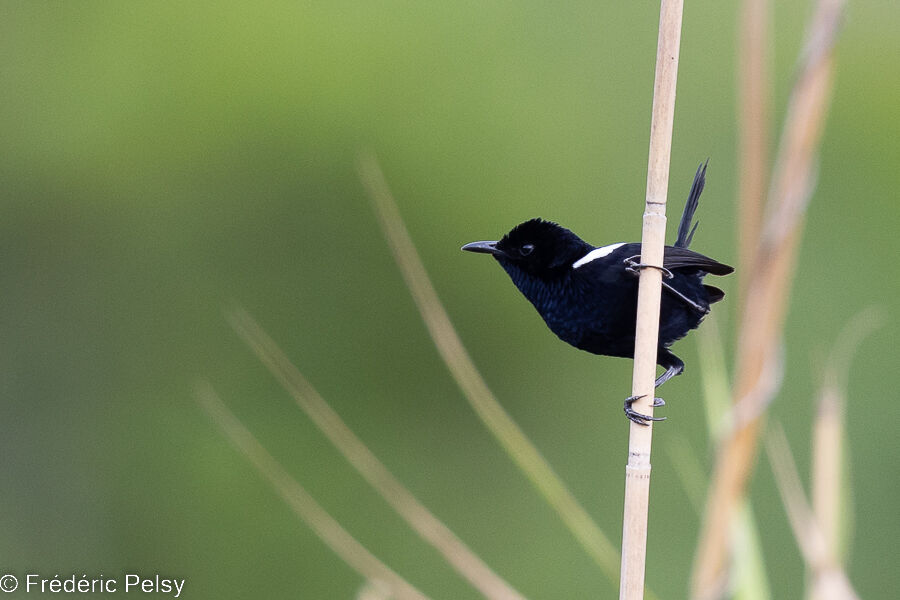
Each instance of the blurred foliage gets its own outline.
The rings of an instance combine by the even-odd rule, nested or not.
[[[477,422],[433,350],[384,243],[353,166],[360,148],[376,151],[429,271],[464,339],[496,394],[614,540],[619,537],[627,428],[619,407],[630,386],[630,362],[580,353],[553,338],[495,264],[458,252],[462,242],[499,236],[517,222],[538,215],[560,221],[596,244],[639,239],[658,8],[655,3],[361,2],[49,3],[13,1],[0,4],[0,129],[5,147],[0,163],[0,361],[1,569],[14,573],[121,575],[129,570],[183,577],[191,598],[250,597],[350,598],[364,583],[321,544],[232,449],[190,398],[191,381],[206,376],[247,425],[325,507],[378,556],[435,599],[477,596],[402,524],[326,442],[225,324],[221,308],[237,301],[255,315],[358,434],[428,506],[526,596],[556,598],[614,597],[613,589]],[[838,51],[838,79],[788,323],[786,387],[774,406],[807,473],[809,425],[821,362],[842,323],[867,304],[886,306],[889,323],[864,346],[850,376],[848,444],[857,518],[848,571],[863,598],[888,598],[900,585],[900,573],[882,567],[900,533],[894,500],[900,492],[895,392],[886,386],[900,310],[896,270],[900,150],[898,4],[853,3]],[[726,262],[734,260],[734,6],[706,0],[686,5],[670,190],[673,212],[679,212],[696,164],[711,156],[696,248]],[[668,422],[657,430],[647,581],[665,599],[685,596],[699,519],[664,450],[666,436],[685,436],[703,464],[711,464],[693,339],[677,345],[689,368],[666,392]],[[767,468],[758,470],[751,497],[775,597],[800,597],[804,570]],[[781,116],[808,5],[775,3],[773,60],[776,118]],[[717,307],[723,333],[733,329],[734,297]]]

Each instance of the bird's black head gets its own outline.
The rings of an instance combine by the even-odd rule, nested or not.
[[[549,278],[564,272],[575,261],[593,248],[569,230],[562,227],[555,223],[536,218],[517,225],[499,241],[474,242],[463,246],[461,250],[492,254],[507,271],[518,269],[528,274],[543,278]]]

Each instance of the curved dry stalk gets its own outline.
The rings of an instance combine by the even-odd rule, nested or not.
[[[814,586],[822,595],[817,597],[823,600],[859,600],[845,572],[836,559],[821,527],[806,499],[794,459],[783,430],[779,425],[770,429],[765,441],[766,453],[769,459],[783,503],[787,512],[794,535],[808,568],[815,574]]]
[[[355,571],[368,580],[378,582],[392,591],[392,597],[404,600],[429,600],[426,596],[374,556],[354,538],[312,498],[306,491],[265,449],[253,435],[226,406],[207,382],[199,382],[195,389],[195,398],[232,444],[272,486],[300,519],[305,522],[327,546]]]
[[[442,522],[429,511],[387,468],[356,435],[318,393],[275,343],[245,310],[235,309],[227,313],[228,321],[238,334],[295,400],[298,405],[360,474],[422,539],[438,551],[451,567],[489,600],[524,600],[523,596],[492,570]]]
[[[738,40],[739,44],[738,59],[738,149],[739,165],[738,174],[739,184],[737,197],[739,254],[737,273],[739,286],[739,298],[742,305],[746,301],[747,279],[753,268],[762,222],[768,175],[770,133],[769,112],[771,85],[769,74],[768,44],[769,40],[769,0],[743,0],[740,10]]]
[[[618,581],[619,553],[536,448],[496,399],[469,356],[438,297],[406,228],[383,174],[375,157],[370,154],[362,154],[358,164],[360,176],[373,202],[380,225],[422,318],[438,351],[467,400],[483,423],[558,515],[570,531],[613,583]]]
[[[652,417],[655,386],[663,259],[665,246],[666,206],[683,8],[683,0],[661,0],[658,41],[651,122],[647,185],[642,231],[641,264],[661,267],[642,269],[639,280],[632,388],[632,397],[639,398],[634,407],[637,412]],[[652,421],[646,426],[631,421],[625,484],[620,592],[620,600],[643,600],[651,466]]]
[[[833,64],[832,53],[844,4],[843,0],[819,0],[812,19],[798,77],[791,94],[778,157],[769,195],[769,204],[752,271],[747,276],[747,294],[755,301],[744,303],[739,334],[734,404],[747,408],[747,397],[763,408],[777,391],[766,368],[777,351],[785,316],[805,210],[815,183],[814,161],[823,128],[832,86]],[[747,480],[751,472],[765,411],[761,408],[756,415],[737,423],[731,435],[724,440],[718,455],[709,492],[692,579],[691,597],[695,600],[710,600],[721,596],[728,578],[731,520],[742,500]]]
[[[844,326],[838,335],[834,346],[829,356],[823,376],[823,390],[830,387],[841,390],[841,406],[843,404],[850,365],[859,346],[864,339],[878,330],[886,320],[885,312],[881,307],[871,306],[854,315]]]

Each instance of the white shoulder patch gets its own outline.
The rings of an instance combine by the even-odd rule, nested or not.
[[[617,249],[626,243],[618,243],[597,248],[591,251],[581,258],[572,264],[572,268],[576,269],[596,259],[604,257],[610,254]]]

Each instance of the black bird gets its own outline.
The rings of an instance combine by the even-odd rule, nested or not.
[[[499,241],[483,241],[466,244],[461,250],[491,254],[509,275],[516,286],[535,307],[550,329],[562,340],[580,349],[599,355],[633,358],[634,353],[638,276],[640,268],[641,243],[618,243],[600,247],[592,246],[567,229],[555,223],[536,218],[517,225]],[[667,370],[654,382],[656,386],[683,372],[684,363],[668,349],[671,344],[696,328],[715,302],[722,300],[724,291],[701,282],[707,274],[728,275],[734,268],[688,249],[696,228],[692,222],[705,182],[706,164],[698,168],[682,215],[674,246],[665,246],[657,363]],[[651,417],[636,412],[630,407],[636,398],[625,400],[625,415],[636,423],[647,425]],[[664,405],[663,399],[655,399],[654,406]]]

